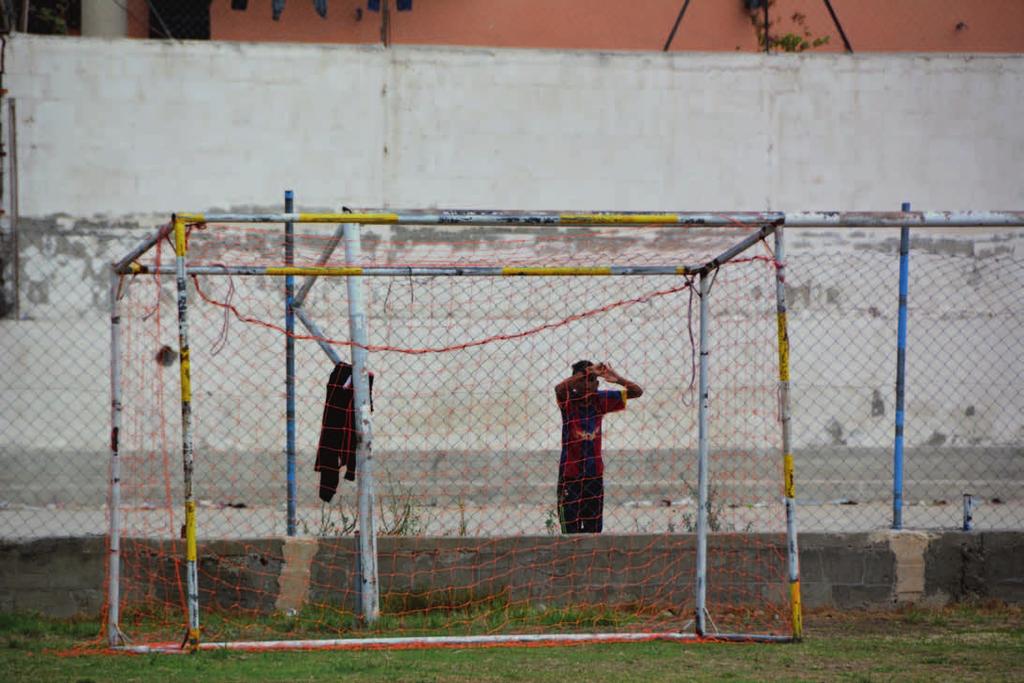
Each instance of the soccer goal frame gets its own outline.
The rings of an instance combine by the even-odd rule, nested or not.
[[[111,381],[110,504],[107,639],[111,647],[132,651],[194,651],[210,648],[252,649],[370,647],[460,644],[703,639],[782,642],[803,638],[794,466],[790,432],[789,345],[785,284],[786,262],[784,227],[794,226],[1012,225],[1021,221],[1016,213],[880,212],[875,213],[807,212],[664,213],[632,212],[408,211],[371,211],[336,213],[295,213],[291,192],[287,193],[284,214],[174,214],[172,221],[111,266]],[[192,384],[190,358],[188,277],[196,274],[284,277],[286,282],[287,375],[287,534],[295,534],[294,355],[292,336],[297,317],[334,363],[341,359],[303,307],[306,295],[317,277],[346,277],[357,433],[359,553],[359,604],[362,618],[372,625],[381,615],[374,510],[374,491],[366,313],[362,292],[362,278],[407,276],[476,277],[587,277],[646,275],[679,275],[699,281],[698,494],[696,524],[696,569],[693,632],[613,633],[463,636],[200,643],[200,610],[197,564],[196,498],[193,488]],[[791,634],[717,633],[706,607],[709,520],[708,431],[709,391],[708,303],[715,271],[769,236],[774,239],[778,380],[787,567],[792,628]],[[119,436],[122,420],[119,291],[125,275],[175,275],[176,284],[184,505],[184,526],[188,621],[181,647],[128,646],[119,626],[121,538]],[[592,226],[741,227],[754,230],[715,257],[700,263],[656,265],[392,267],[361,265],[361,225],[431,225],[588,227]],[[285,225],[285,265],[267,266],[251,264],[192,266],[188,265],[187,228],[216,223],[277,223]],[[325,247],[320,266],[293,266],[290,237],[295,223],[338,223],[339,229]],[[175,265],[145,266],[138,263],[139,257],[163,239],[174,238]],[[323,265],[343,240],[346,266]],[[296,293],[294,277],[308,278]]]

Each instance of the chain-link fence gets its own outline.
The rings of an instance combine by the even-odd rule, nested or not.
[[[989,238],[914,232],[909,259],[909,291],[902,499],[904,528],[959,528],[963,525],[964,495],[972,496],[974,524],[986,528],[1020,528],[1024,521],[1024,458],[1020,391],[1024,370],[1024,299],[1019,295],[1024,273],[1019,233],[1006,233]],[[899,260],[899,230],[877,234],[848,234],[845,247],[827,244],[837,235],[808,235],[798,240],[790,256],[789,292],[792,314],[794,422],[798,465],[797,477],[802,529],[880,529],[894,524],[893,495],[898,484],[895,450],[895,433]]]
[[[904,527],[949,530],[963,526],[963,495],[972,496],[975,529],[1024,527],[1024,415],[1020,390],[1024,365],[1024,304],[1020,295],[1024,272],[1022,232],[948,234],[913,230],[911,241],[906,383],[906,436],[903,466]],[[106,534],[110,425],[108,263],[127,252],[142,236],[139,230],[99,225],[73,228],[53,221],[23,222],[17,265],[20,273],[17,302],[0,322],[0,481],[0,528],[5,538]],[[899,230],[854,231],[790,230],[788,259],[794,446],[800,530],[870,530],[890,528],[893,519],[894,427],[899,261]],[[165,465],[174,481],[180,474],[180,455],[172,453]],[[393,308],[412,284],[396,285],[388,305]],[[11,302],[13,280],[9,267],[5,272],[5,300]],[[266,477],[282,476],[267,489],[284,488],[284,468]],[[685,482],[679,481],[677,502],[690,495]],[[452,517],[455,530],[465,517],[457,508]],[[177,375],[173,366],[163,366],[172,384]],[[663,531],[685,532],[685,524],[678,523]]]

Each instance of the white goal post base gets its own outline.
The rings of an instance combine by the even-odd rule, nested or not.
[[[768,642],[781,643],[796,642],[792,636],[770,635],[717,634],[700,637],[693,633],[663,632],[659,633],[610,633],[503,635],[369,638],[266,641],[207,642],[199,644],[199,650],[271,651],[334,649],[349,650],[372,649],[412,649],[420,647],[443,647],[466,646],[473,647],[535,645],[581,644],[615,642],[641,642],[659,640],[685,642]],[[189,650],[176,643],[114,647],[114,651],[138,654],[189,654]]]

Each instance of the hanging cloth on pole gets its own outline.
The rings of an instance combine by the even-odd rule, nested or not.
[[[330,502],[337,490],[341,468],[345,469],[344,479],[351,481],[355,480],[357,434],[355,424],[354,391],[352,381],[352,365],[342,361],[335,366],[328,381],[319,442],[314,470],[320,473],[319,496],[324,502]],[[369,373],[370,409],[373,410],[372,396],[374,375]]]

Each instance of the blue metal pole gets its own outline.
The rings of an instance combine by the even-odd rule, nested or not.
[[[898,331],[895,425],[895,437],[893,459],[894,466],[893,481],[893,516],[892,529],[897,530],[903,529],[903,481],[904,457],[905,384],[906,345],[907,329],[907,311],[909,276],[909,226],[903,225],[901,229],[900,247],[899,296]],[[903,212],[911,211],[911,204],[905,201],[901,207]]]
[[[294,296],[294,276],[288,275],[285,279],[286,304],[285,308],[286,328],[286,447],[287,473],[287,534],[293,537],[296,533],[296,499],[297,495],[296,472],[295,388],[295,357],[294,324],[295,320],[293,308]],[[294,222],[285,222],[285,266],[292,266],[294,262]],[[294,198],[293,191],[285,190],[285,213],[292,214],[294,206]]]

